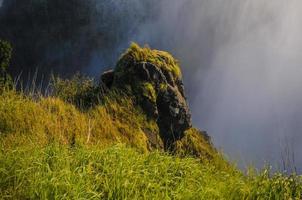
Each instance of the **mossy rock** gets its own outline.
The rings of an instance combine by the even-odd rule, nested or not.
[[[111,70],[104,73],[101,77],[102,83],[112,91],[119,91],[133,98],[137,107],[140,107],[147,117],[148,120],[153,124],[152,128],[146,128],[142,129],[148,139],[149,146],[153,149],[163,149],[179,155],[193,155],[197,157],[211,159],[216,153],[210,141],[210,139],[205,133],[192,128],[190,111],[186,100],[184,87],[182,79],[181,70],[177,60],[170,54],[163,51],[153,50],[148,47],[141,47],[134,43],[125,51],[117,63],[115,70]]]
[[[167,52],[163,51],[155,50],[153,50],[148,47],[141,48],[140,46],[135,43],[132,43],[128,50],[122,55],[118,62],[115,70],[117,74],[117,76],[123,76],[123,75],[126,71],[130,69],[130,68],[124,66],[133,66],[137,64],[138,63],[146,62],[151,63],[160,68],[164,73],[167,72],[171,72],[176,79],[181,79],[181,71],[177,60],[173,58],[173,56]]]
[[[166,52],[157,50],[153,50],[148,47],[141,48],[137,44],[133,43],[120,58],[116,66],[114,73],[113,87],[115,88],[122,89],[132,95],[134,95],[138,105],[142,107],[146,114],[151,118],[156,120],[160,129],[160,133],[166,147],[170,146],[175,140],[181,139],[184,135],[184,131],[191,127],[191,118],[184,91],[180,67],[177,60],[170,54]]]

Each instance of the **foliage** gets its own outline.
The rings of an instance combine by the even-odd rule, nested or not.
[[[165,72],[170,72],[177,78],[181,78],[181,71],[177,60],[174,59],[172,55],[165,51],[153,50],[148,47],[147,46],[142,48],[135,43],[132,43],[130,47],[121,57],[117,64],[116,69],[116,73],[121,76],[122,76],[123,72],[123,70],[127,70],[127,66],[132,66],[136,64],[136,63],[145,62],[149,62],[155,65]]]
[[[102,94],[100,90],[101,89],[96,86],[95,85],[94,80],[90,78],[77,73],[72,78],[68,79],[61,79],[63,78],[53,76],[52,79],[51,83],[52,95],[61,99],[69,103],[71,103],[75,105],[80,108],[87,108],[91,107],[100,103],[102,97],[101,94]]]
[[[253,199],[256,195],[260,199],[302,199],[302,177],[294,174],[287,176],[282,175],[284,174],[278,173],[272,174],[269,169],[264,169],[259,175],[253,170],[249,170],[248,176],[246,180],[248,184],[246,189],[248,190],[244,197],[247,199]]]
[[[15,90],[3,90],[0,94],[0,199],[175,199],[273,199],[302,199],[302,177],[295,175],[287,176],[277,173],[271,176],[269,170],[258,173],[251,170],[246,176],[227,162],[223,158],[213,147],[206,135],[193,128],[186,131],[184,136],[180,141],[176,141],[173,154],[164,153],[159,135],[159,129],[156,121],[149,118],[134,102],[133,97],[118,91],[112,91],[105,94],[101,93],[101,88],[95,85],[94,80],[78,74],[71,79],[64,79],[53,77],[52,85],[53,93],[48,97],[33,98]],[[159,57],[163,55],[157,52],[153,55],[141,58],[140,52],[149,53],[149,48],[140,49],[134,45],[134,51],[129,50],[124,56],[135,56],[137,61],[155,59],[168,71],[180,75],[174,68],[166,64],[176,62]],[[153,85],[144,81],[141,86],[142,94],[154,102],[156,97]],[[160,89],[165,89],[165,85],[161,85]]]
[[[142,95],[146,98],[147,98],[152,102],[156,102],[156,96],[157,98],[156,92],[153,85],[151,83],[146,82],[142,83],[142,84],[140,88],[142,88],[143,91],[141,91]]]
[[[12,52],[12,48],[10,44],[8,42],[1,40],[0,41],[0,67],[1,71],[6,71],[9,65],[11,57]]]
[[[231,167],[224,169],[217,168],[214,163],[207,163],[201,164],[198,160],[191,158],[180,158],[157,152],[142,154],[133,149],[120,145],[102,149],[98,146],[82,146],[71,149],[67,147],[53,143],[46,146],[37,148],[34,144],[18,147],[14,149],[1,149],[0,154],[0,199],[7,199],[123,199],[203,199],[207,200],[212,199],[261,199],[265,200],[284,199],[301,199],[301,177],[296,176],[286,177],[281,175],[269,176],[267,171],[247,177]]]
[[[190,128],[189,130],[185,131],[185,135],[180,141],[176,141],[175,144],[175,152],[179,155],[186,156],[193,155],[197,157],[210,158],[212,159],[216,154],[215,150],[213,150],[213,146],[209,138],[206,137],[206,133],[203,133],[194,128]]]
[[[0,39],[0,90],[1,92],[1,88],[6,86],[11,82],[11,78],[10,77],[7,73],[7,70],[10,64],[10,62],[12,54],[12,48],[10,44],[10,43],[7,42]]]
[[[87,110],[81,110],[57,97],[42,97],[34,100],[13,90],[8,90],[0,94],[0,199],[227,199],[301,199],[302,185],[302,178],[296,175],[286,176],[277,173],[271,176],[269,170],[258,173],[252,170],[245,176],[233,166],[229,164],[218,154],[211,152],[212,148],[207,138],[203,136],[195,129],[187,130],[185,136],[178,144],[176,155],[170,155],[152,147],[148,142],[146,131],[158,133],[158,128],[155,121],[150,121],[133,103],[132,99],[124,94],[113,92],[104,96],[102,103]],[[204,155],[199,155],[195,152],[204,152]]]

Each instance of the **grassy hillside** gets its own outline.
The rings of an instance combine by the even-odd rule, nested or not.
[[[250,170],[248,174],[244,174],[227,162],[215,149],[206,135],[194,128],[190,127],[185,131],[181,139],[174,141],[173,148],[165,149],[157,121],[152,117],[148,117],[148,113],[139,105],[135,97],[118,90],[112,89],[111,91],[94,84],[92,80],[77,76],[70,80],[55,78],[52,83],[52,90],[48,96],[37,93],[27,93],[3,86],[0,92],[0,199],[175,199],[302,199],[302,178],[296,175],[288,176],[280,174],[272,174],[267,170],[260,173]],[[172,58],[165,61],[165,55],[156,51],[153,56],[164,56],[160,61],[168,64]],[[144,49],[141,53],[150,53],[149,49]],[[174,68],[168,68],[174,74]],[[136,59],[142,59],[140,54]],[[181,76],[177,71],[176,76]]]
[[[278,174],[270,178],[268,170],[258,175],[253,173],[245,176],[233,168],[225,168],[214,162],[202,163],[196,159],[187,157],[182,158],[158,152],[148,153],[141,153],[136,150],[119,145],[103,149],[98,146],[84,146],[71,149],[66,146],[59,145],[54,143],[41,147],[37,147],[33,144],[19,146],[13,149],[0,149],[0,199],[7,199],[206,199],[301,199],[301,179],[297,177],[284,177]]]
[[[259,174],[254,172],[244,175],[234,167],[228,164],[216,153],[211,160],[190,157],[190,140],[185,140],[182,151],[189,151],[185,154],[170,154],[163,152],[160,148],[156,150],[149,145],[142,129],[157,130],[155,122],[149,121],[141,111],[133,105],[131,99],[110,97],[104,100],[103,104],[85,111],[81,111],[71,104],[53,97],[35,99],[12,91],[5,91],[0,96],[0,199],[292,199],[300,199],[302,190],[302,179],[297,176],[286,177],[280,174],[270,176],[268,170]],[[207,143],[198,145],[207,152]]]
[[[142,131],[142,129],[156,130],[157,128],[154,122],[148,120],[139,109],[134,108],[131,98],[122,98],[118,99],[114,97],[105,98],[103,104],[90,109],[82,111],[78,109],[73,105],[55,97],[40,97],[36,101],[31,97],[26,96],[13,91],[7,91],[0,95],[0,127],[2,144],[6,148],[30,142],[38,146],[43,146],[53,142],[66,145],[71,147],[76,146],[97,144],[103,147],[116,143],[123,143],[136,148],[144,152],[148,151],[151,147],[148,146],[147,140],[145,135]]]

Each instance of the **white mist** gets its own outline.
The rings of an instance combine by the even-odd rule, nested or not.
[[[301,172],[302,160],[302,99],[302,11],[302,1],[296,0],[204,0],[165,0],[161,2],[162,10],[159,11],[159,19],[142,27],[140,32],[132,38],[143,43],[149,43],[153,47],[172,51],[181,61],[183,68],[195,125],[208,131],[217,147],[222,148],[231,159],[238,161],[240,166],[244,167],[250,164],[260,167],[270,163],[276,168],[283,168],[281,160],[289,159],[287,169],[294,164]]]

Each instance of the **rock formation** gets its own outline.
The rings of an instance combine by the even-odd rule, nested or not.
[[[181,72],[178,63],[169,53],[156,50],[152,50],[148,47],[142,48],[135,44],[132,44],[130,48],[120,58],[114,71],[106,71],[100,78],[107,88],[114,88],[121,89],[129,94],[134,95],[137,102],[148,116],[150,118],[155,120],[159,128],[160,133],[159,133],[166,149],[172,149],[175,145],[175,141],[181,141],[184,137],[187,130],[192,128],[190,112],[186,100]]]

